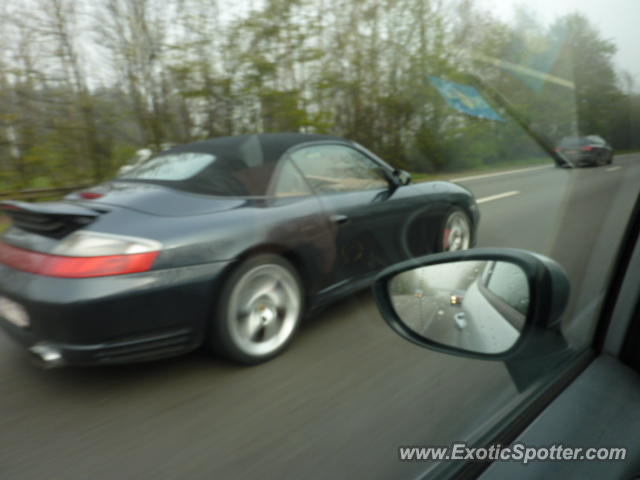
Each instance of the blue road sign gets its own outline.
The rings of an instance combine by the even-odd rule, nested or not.
[[[444,80],[430,75],[429,79],[439,91],[449,105],[458,110],[469,115],[503,122],[507,121],[495,111],[487,102],[479,91],[475,87]]]

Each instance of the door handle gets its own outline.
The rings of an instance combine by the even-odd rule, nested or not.
[[[330,220],[334,223],[341,225],[347,223],[349,220],[348,216],[341,214],[334,214],[330,216]]]

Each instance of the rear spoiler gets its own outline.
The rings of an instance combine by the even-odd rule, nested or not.
[[[0,211],[10,217],[14,225],[23,230],[47,236],[60,237],[90,223],[103,213],[83,206],[66,202],[53,202],[33,203],[18,201],[1,201],[0,206]]]

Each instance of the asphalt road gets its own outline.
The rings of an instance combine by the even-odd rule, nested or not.
[[[395,296],[393,303],[398,314],[412,330],[426,337],[447,345],[462,346],[457,343],[462,333],[460,329],[456,328],[455,315],[464,312],[461,306],[455,306],[451,305],[449,296],[443,291],[439,295],[427,296],[420,298],[410,295]]]
[[[379,316],[368,292],[339,303],[307,324],[287,353],[267,364],[251,368],[233,366],[198,353],[174,360],[119,368],[37,370],[5,336],[0,336],[0,480],[36,479],[91,480],[109,479],[328,478],[397,478],[415,476],[426,465],[398,462],[398,445],[440,444],[467,437],[468,432],[481,427],[499,407],[517,396],[516,389],[502,363],[474,361],[431,352],[409,344],[391,332]],[[546,167],[502,175],[461,180],[481,201],[482,218],[479,235],[480,246],[516,246],[551,255],[563,264],[573,280],[572,317],[579,320],[566,322],[567,332],[577,341],[590,332],[588,305],[597,300],[640,184],[640,155],[617,156],[614,166],[569,171]]]

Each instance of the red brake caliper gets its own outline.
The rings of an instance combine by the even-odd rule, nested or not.
[[[451,229],[445,229],[444,232],[444,242],[443,242],[445,251],[446,250],[448,250],[450,246],[450,240]]]

